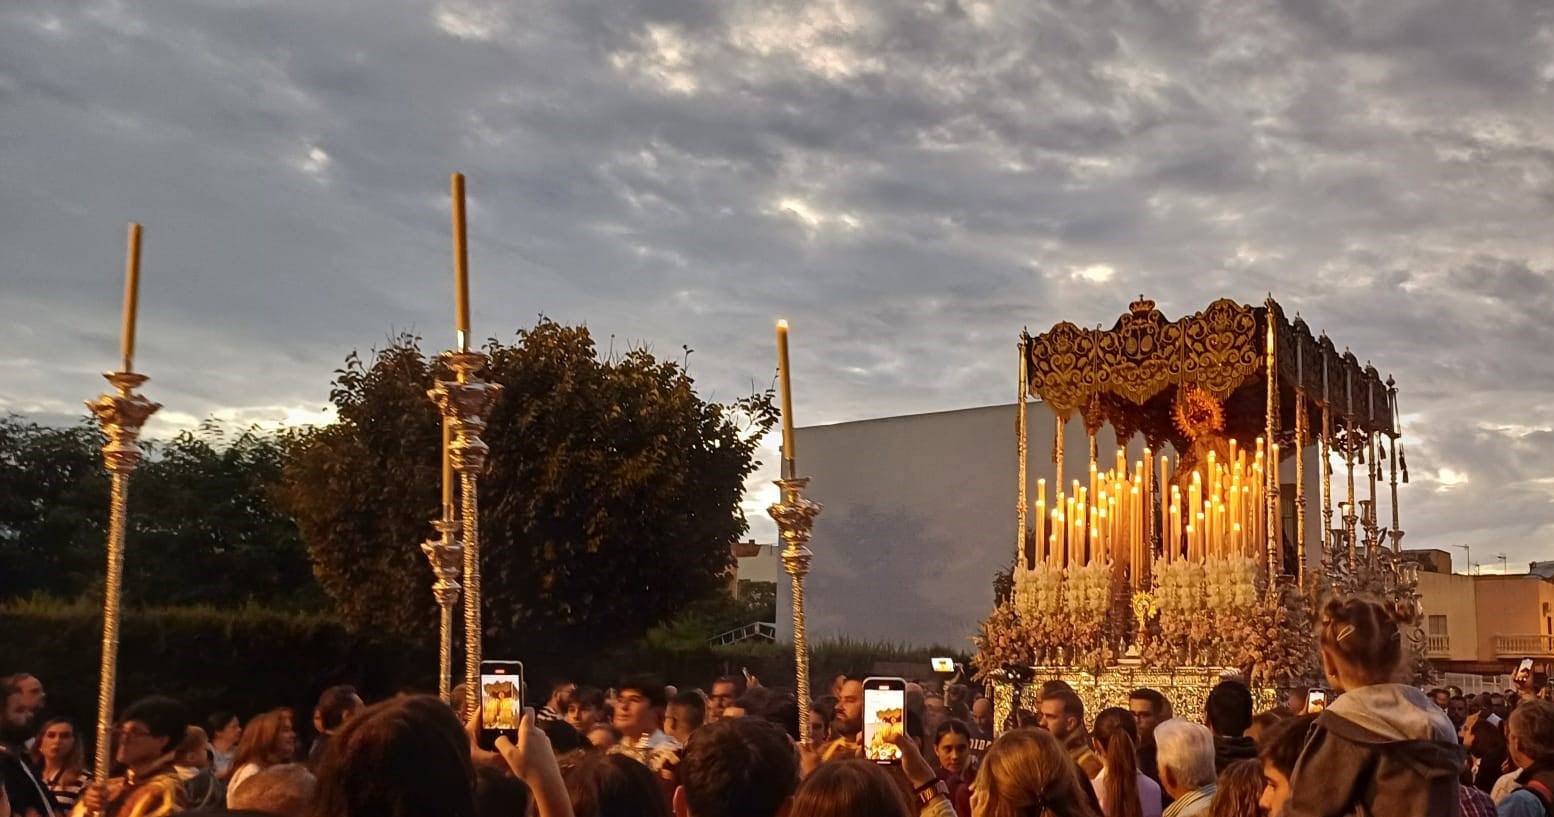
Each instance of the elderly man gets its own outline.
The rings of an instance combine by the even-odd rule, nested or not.
[[[1554,798],[1554,703],[1535,699],[1520,705],[1510,716],[1508,740],[1511,758],[1522,771],[1517,780],[1519,786],[1499,802],[1498,812],[1501,817],[1541,817],[1549,813],[1548,805]]]
[[[1161,784],[1174,801],[1163,813],[1163,817],[1195,817],[1209,813],[1216,791],[1215,746],[1213,734],[1207,727],[1178,719],[1170,719],[1159,724],[1154,731]]]

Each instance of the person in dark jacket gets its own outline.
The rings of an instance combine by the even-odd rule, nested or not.
[[[1206,703],[1205,722],[1214,735],[1216,772],[1223,772],[1227,766],[1239,760],[1257,759],[1257,743],[1245,734],[1253,722],[1253,699],[1249,688],[1239,681],[1228,679],[1222,681],[1211,690]]]
[[[1291,794],[1281,817],[1321,817],[1409,815],[1413,817],[1456,817],[1459,806],[1459,779],[1465,763],[1453,726],[1447,716],[1420,689],[1390,682],[1402,661],[1402,646],[1398,620],[1403,617],[1373,600],[1354,598],[1327,602],[1321,614],[1320,641],[1324,670],[1331,687],[1345,692],[1316,719],[1291,778]]]

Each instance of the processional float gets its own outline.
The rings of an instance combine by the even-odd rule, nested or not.
[[[1178,713],[1201,712],[1209,690],[1226,674],[1240,675],[1270,707],[1279,690],[1322,683],[1313,623],[1317,607],[1328,594],[1368,593],[1391,602],[1414,621],[1409,631],[1412,673],[1427,675],[1415,567],[1400,558],[1399,471],[1407,481],[1394,381],[1309,329],[1299,316],[1290,321],[1272,297],[1259,307],[1222,299],[1194,314],[1172,322],[1142,297],[1109,329],[1087,329],[1068,322],[1019,340],[1017,549],[1010,591],[983,623],[977,638],[979,675],[993,685],[997,724],[1003,724],[1026,686],[1053,678],[1068,681],[1088,707],[1124,705],[1133,688],[1154,687],[1171,699]],[[1035,506],[1029,506],[1029,398],[1043,402],[1053,415],[1050,479],[1037,478]],[[1077,414],[1086,434],[1083,471],[1064,449],[1065,430]],[[1319,484],[1320,528],[1313,530],[1307,507],[1313,466]],[[1377,487],[1384,477],[1390,491],[1390,528],[1379,524]],[[1109,425],[1117,442],[1114,461],[1100,457],[1098,433]],[[1340,458],[1346,492],[1338,499],[1331,484],[1334,455]],[[1363,467],[1367,494],[1357,494],[1357,468]]]

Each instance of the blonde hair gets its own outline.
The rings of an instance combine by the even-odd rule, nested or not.
[[[1044,730],[1025,728],[1006,732],[997,739],[984,757],[976,777],[975,787],[988,795],[986,817],[1096,817],[1083,794],[1076,765],[1052,734]]]
[[[1348,675],[1367,684],[1384,683],[1391,680],[1402,661],[1402,650],[1400,622],[1406,620],[1406,614],[1396,608],[1367,597],[1354,597],[1345,599],[1333,598],[1324,605],[1320,618],[1320,644]]]

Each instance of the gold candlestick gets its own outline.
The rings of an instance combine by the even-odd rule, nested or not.
[[[137,467],[142,453],[137,439],[144,422],[162,406],[134,392],[149,379],[138,373],[122,371],[104,374],[115,390],[87,403],[109,440],[103,447],[104,464],[111,476],[110,499],[110,522],[107,543],[107,560],[103,609],[103,628],[98,700],[97,741],[94,759],[95,780],[108,780],[110,771],[121,605],[121,597],[130,477]]]
[[[139,262],[142,227],[132,223],[129,228],[120,371],[104,374],[114,390],[86,404],[98,421],[108,439],[102,449],[105,467],[111,475],[110,498],[110,520],[107,543],[97,722],[97,740],[94,757],[94,773],[98,780],[108,781],[110,772],[121,608],[122,583],[130,477],[137,467],[142,453],[138,441],[141,427],[161,406],[134,392],[149,379],[132,371],[134,341],[138,308]]]
[[[808,546],[814,520],[822,512],[822,506],[804,497],[802,492],[810,481],[808,477],[792,477],[775,481],[780,489],[780,501],[770,506],[768,512],[778,526],[784,546],[781,556],[784,569],[792,578],[792,608],[795,667],[795,690],[802,716],[808,705],[810,683],[805,624],[804,599],[804,582],[814,555]],[[806,746],[811,745],[810,730],[800,729],[801,743]]]
[[[486,356],[478,352],[448,352],[443,356],[455,374],[455,381],[439,381],[428,393],[452,428],[454,437],[450,445],[452,467],[459,474],[461,483],[461,511],[465,645],[466,718],[473,716],[479,697],[478,674],[483,633],[481,622],[480,545],[478,517],[478,480],[486,465],[489,449],[480,436],[487,426],[486,419],[502,388],[499,384],[484,382],[477,374],[485,365]]]
[[[786,320],[779,320],[777,324],[777,335],[782,433],[782,442],[781,471],[784,479],[795,476],[796,460],[795,435],[793,421],[791,386],[791,367],[788,350],[788,325]]]
[[[460,597],[461,585],[459,581],[463,550],[457,539],[460,525],[457,520],[446,516],[431,523],[439,535],[422,543],[421,547],[434,573],[433,594],[439,608],[439,695],[446,703],[451,701],[453,611]],[[451,504],[444,507],[446,512],[451,512]]]

